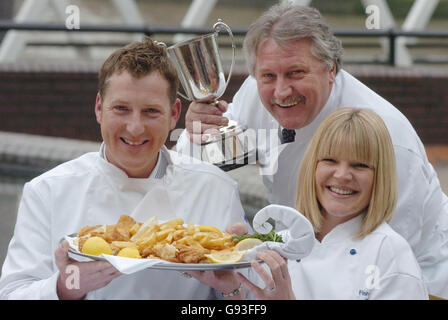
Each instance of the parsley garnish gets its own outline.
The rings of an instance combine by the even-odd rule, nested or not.
[[[283,244],[282,236],[276,233],[274,229],[272,231],[266,234],[255,233],[253,234],[246,234],[238,236],[233,236],[231,241],[235,240],[238,242],[244,239],[251,238],[256,238],[262,240],[263,242],[267,241],[282,242]]]

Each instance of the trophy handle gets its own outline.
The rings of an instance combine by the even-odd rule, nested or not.
[[[177,94],[180,95],[180,96],[188,101],[192,101],[190,98],[183,94],[179,91],[177,91]]]
[[[231,37],[232,47],[232,60],[230,68],[228,77],[226,81],[226,87],[227,87],[231,77],[234,65],[235,59],[235,50],[234,37],[232,32],[229,26],[220,19],[218,19],[218,20],[213,26],[214,32],[218,34],[219,34],[219,31],[223,29],[228,32],[230,37]]]
[[[155,40],[153,40],[154,44],[164,47],[166,50],[167,46],[164,42]]]

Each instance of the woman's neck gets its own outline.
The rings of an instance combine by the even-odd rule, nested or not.
[[[363,212],[344,217],[336,217],[332,215],[327,214],[324,210],[322,213],[323,217],[323,222],[321,226],[320,231],[315,234],[316,239],[320,242],[324,239],[326,235],[332,231],[337,225],[344,223],[354,218]]]
[[[320,242],[322,242],[322,241],[327,234],[331,232],[331,230],[339,224],[340,223],[332,224],[323,222],[322,224],[319,232],[315,234],[316,239]]]

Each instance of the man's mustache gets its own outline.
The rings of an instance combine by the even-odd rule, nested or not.
[[[271,100],[271,104],[275,104],[283,108],[288,108],[300,103],[302,103],[306,104],[306,97],[301,95],[297,95],[295,96],[290,96],[284,99],[279,100],[281,99],[272,98]]]

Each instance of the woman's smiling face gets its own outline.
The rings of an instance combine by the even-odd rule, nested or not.
[[[341,155],[325,158],[318,161],[315,174],[316,182],[316,192],[318,200],[322,208],[322,213],[325,219],[330,219],[338,224],[347,221],[363,212],[368,207],[371,198],[374,181],[374,169],[368,164],[353,160],[341,153]]]

